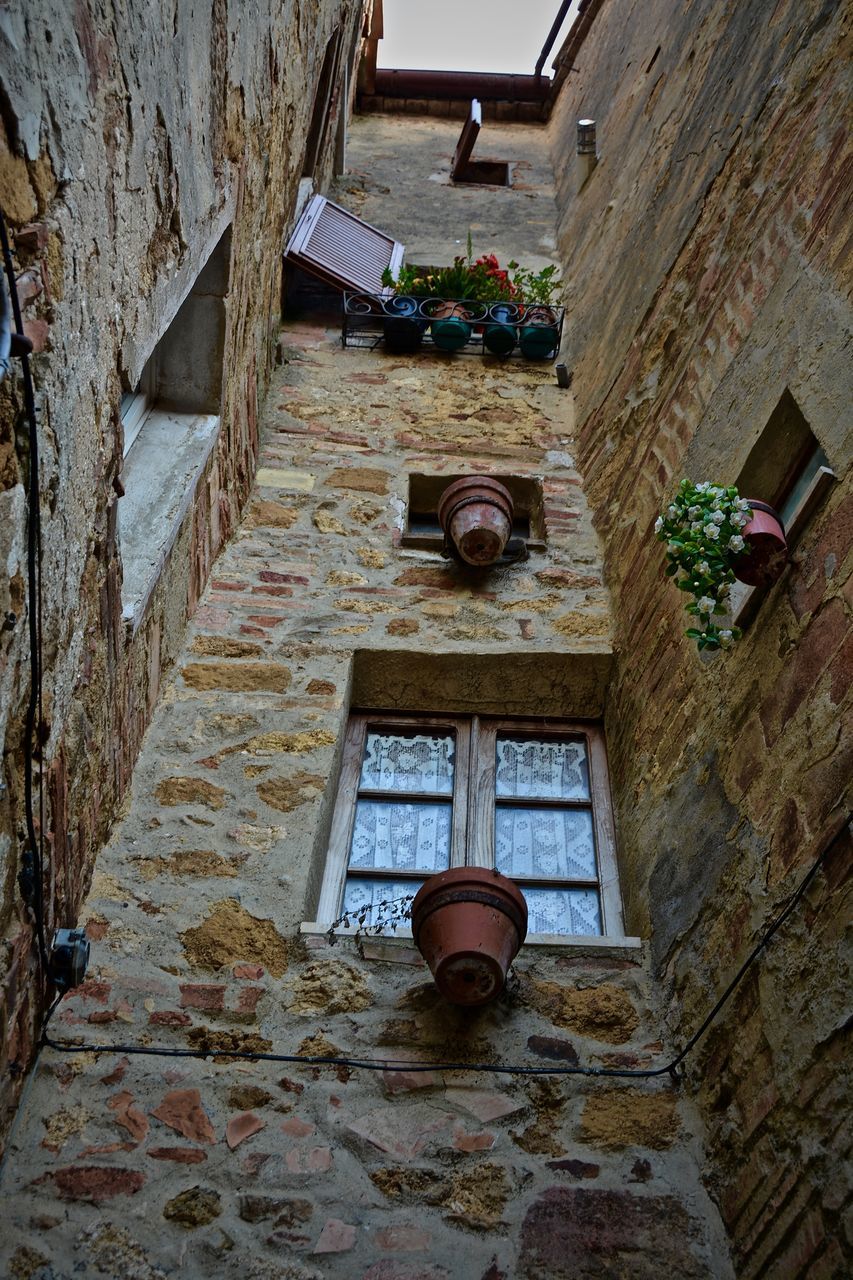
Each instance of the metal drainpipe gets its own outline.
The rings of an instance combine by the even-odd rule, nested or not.
[[[548,55],[552,48],[572,1],[573,0],[562,0],[560,8],[550,30],[535,66],[535,76],[540,76]],[[581,10],[585,7],[581,4]]]

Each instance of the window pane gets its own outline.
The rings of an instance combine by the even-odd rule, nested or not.
[[[380,919],[392,923],[397,920],[399,924],[410,927],[409,918],[399,919],[400,912],[407,916],[411,902],[400,902],[398,911],[394,915],[388,907],[379,909],[379,904],[406,898],[413,898],[424,881],[411,880],[399,881],[391,879],[348,878],[345,887],[342,913],[354,911],[359,914],[372,904],[374,908],[372,914],[366,911],[364,924],[378,923]]]
[[[533,933],[576,935],[602,935],[599,895],[595,890],[557,889],[519,886],[522,890],[528,906],[528,932]]]
[[[592,818],[590,810],[571,810],[519,808],[499,805],[495,813],[495,849],[497,870],[508,876],[541,877],[571,879],[597,877]]]
[[[449,868],[452,806],[447,803],[398,803],[361,800],[357,802],[349,862],[349,866],[366,869],[399,869],[435,872]]]
[[[496,797],[576,799],[589,799],[589,778],[585,743],[583,739],[565,741],[520,739],[500,734],[497,739],[496,782]]]
[[[385,734],[368,731],[360,782],[360,788],[401,792],[423,792],[451,796],[453,788],[454,735],[431,735],[420,733]]]

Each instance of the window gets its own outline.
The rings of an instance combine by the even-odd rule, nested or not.
[[[200,477],[214,448],[220,425],[231,236],[229,228],[220,237],[180,307],[149,356],[134,388],[122,394],[120,409],[124,461],[123,482],[125,493],[119,507],[119,536],[123,566],[122,598],[124,618],[135,631],[188,511]]]
[[[789,551],[792,550],[816,508],[826,495],[835,478],[824,451],[810,429],[807,421],[790,391],[785,389],[748,457],[737,479],[737,487],[742,496],[760,499],[774,508],[783,522]],[[749,623],[768,590],[735,582],[730,595],[732,619],[740,627]]]
[[[460,865],[494,866],[519,884],[529,905],[529,934],[573,938],[623,935],[602,727],[583,723],[482,718],[416,717],[358,714],[350,718],[318,917],[326,926],[343,911],[416,892],[427,875]]]

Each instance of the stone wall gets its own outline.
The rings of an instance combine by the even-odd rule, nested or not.
[[[559,243],[568,268],[568,331],[579,425],[577,461],[604,545],[605,578],[612,594],[616,669],[607,708],[628,929],[650,934],[654,961],[670,992],[668,1025],[684,1039],[818,855],[831,846],[823,872],[704,1046],[691,1071],[710,1130],[710,1180],[734,1240],[739,1274],[841,1275],[844,1140],[839,1129],[843,1090],[838,1071],[844,1012],[840,953],[850,841],[842,834],[849,804],[850,575],[849,140],[845,130],[850,8],[831,1],[728,4],[711,0],[688,5],[654,1],[603,5],[575,61],[552,125],[558,176]],[[683,475],[732,484],[785,389],[790,390],[839,479],[805,529],[788,569],[733,650],[704,661],[684,637],[680,595],[663,576],[664,558],[651,526]],[[581,189],[570,164],[576,118],[597,119],[600,161]]]
[[[0,35],[3,81],[0,163],[3,209],[14,237],[28,332],[34,342],[41,447],[44,725],[41,736],[50,882],[45,886],[49,927],[73,922],[98,849],[121,801],[165,669],[171,663],[216,553],[234,526],[253,478],[257,448],[257,404],[271,372],[279,306],[281,243],[292,220],[317,76],[330,32],[342,22],[344,50],[351,48],[362,5],[325,0],[283,6],[260,0],[235,6],[221,0],[205,9],[185,3],[114,5],[80,1],[6,13]],[[219,439],[192,492],[170,555],[136,630],[122,619],[122,567],[117,525],[122,487],[122,441],[118,411],[122,391],[130,390],[225,228],[232,227]],[[4,780],[0,796],[0,928],[3,938],[3,1072],[28,1063],[33,1017],[40,998],[29,918],[16,891],[23,809],[23,716],[29,678],[26,644],[25,564],[27,447],[17,422],[21,387],[8,379],[0,390],[0,550],[9,570],[0,584],[0,606],[7,624],[0,635],[0,736],[4,744]],[[335,134],[334,117],[314,180],[328,180]]]
[[[407,937],[340,939],[331,947],[315,917],[349,707],[599,717],[609,672],[608,598],[600,579],[600,550],[574,466],[571,401],[547,367],[341,348],[336,329],[288,323],[262,422],[260,464],[243,522],[218,562],[145,738],[125,813],[101,855],[81,917],[94,941],[89,979],[60,1005],[52,1028],[58,1039],[105,1050],[77,1055],[45,1050],[12,1142],[3,1187],[9,1217],[0,1268],[52,1268],[57,1277],[120,1255],[145,1276],[181,1267],[191,1275],[260,1280],[526,1280],[670,1275],[728,1280],[732,1274],[719,1218],[700,1182],[702,1130],[692,1098],[666,1073],[651,1080],[548,1074],[574,1066],[619,1071],[662,1066],[671,1050],[643,947],[636,942],[524,947],[505,996],[479,1011],[446,1004]],[[408,477],[479,468],[542,479],[548,539],[526,562],[476,574],[400,540]],[[216,1061],[135,1056],[123,1046],[226,1053]],[[413,197],[433,140],[406,152]],[[381,1067],[306,1064],[306,1056],[369,1060]],[[233,1052],[285,1054],[279,1063],[230,1057]],[[483,221],[502,193],[481,192]],[[520,194],[533,225],[537,204]],[[358,127],[350,154],[361,159]],[[375,146],[376,117],[364,129]]]

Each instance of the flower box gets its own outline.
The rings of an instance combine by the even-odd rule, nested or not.
[[[555,361],[561,345],[564,309],[553,305],[532,304],[528,306],[505,301],[483,302],[468,298],[418,297],[387,293],[347,293],[343,297],[342,346],[387,350],[395,354],[435,350],[502,360],[510,358],[544,361]]]

